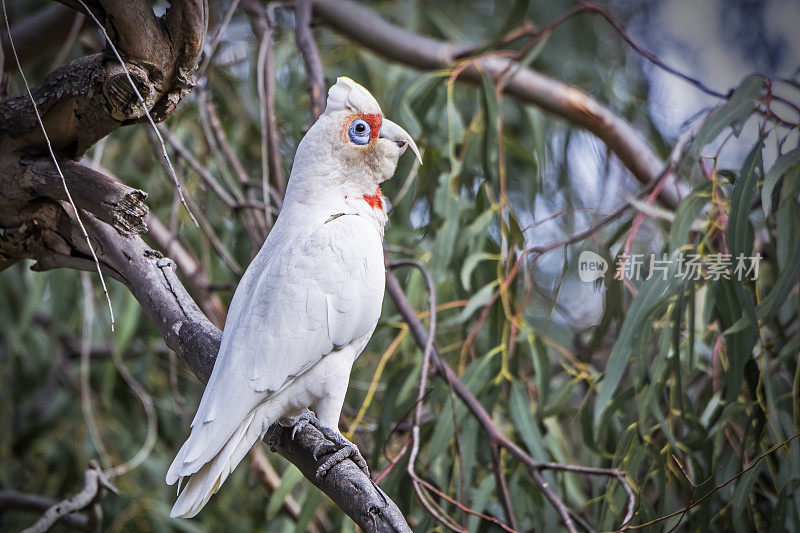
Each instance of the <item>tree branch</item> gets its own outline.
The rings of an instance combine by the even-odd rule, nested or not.
[[[144,202],[147,195],[144,191],[132,188],[107,175],[80,164],[68,161],[60,161],[60,166],[68,187],[77,207],[88,211],[115,228],[120,234],[128,236],[141,233],[147,230],[146,219],[149,210]],[[19,187],[27,188],[33,196],[41,196],[57,200],[67,201],[67,197],[59,175],[55,166],[50,160],[38,160],[30,163],[23,162],[22,168],[23,174],[15,181]]]
[[[0,514],[5,511],[32,511],[43,512],[57,503],[54,499],[47,497],[34,494],[29,494],[16,491],[0,491]],[[60,516],[58,521],[71,529],[85,531],[89,531],[89,520],[85,515],[78,513],[73,513]]]
[[[297,45],[304,60],[308,77],[308,88],[311,105],[312,117],[312,123],[323,113],[326,105],[324,72],[318,49],[311,33],[311,0],[298,0],[295,4],[295,30]]]
[[[124,2],[107,0],[101,3],[100,19],[126,62],[125,68],[110,54],[99,54],[74,60],[56,69],[32,91],[54,149],[68,157],[77,160],[96,142],[118,127],[143,118],[145,113],[132,88],[125,72],[127,68],[154,119],[158,121],[165,119],[193,86],[192,78],[206,36],[207,6],[204,0],[174,0],[162,20],[156,18],[148,2]],[[46,146],[31,104],[26,93],[0,101],[0,140],[8,150],[43,150]]]
[[[640,182],[646,185],[656,181],[665,165],[642,136],[626,121],[583,91],[528,68],[520,68],[516,62],[503,57],[489,54],[470,60],[474,62],[459,76],[471,81],[480,82],[481,70],[495,79],[508,75],[505,91],[525,102],[533,104],[593,133],[608,146]],[[365,47],[393,61],[425,70],[447,69],[458,66],[461,55],[473,47],[438,40],[414,33],[389,23],[365,6],[346,0],[315,0],[314,12],[324,23]],[[660,194],[660,200],[670,207],[677,207],[681,197],[674,181],[670,179]]]
[[[260,42],[259,51],[258,76],[260,108],[260,119],[262,150],[262,184],[265,209],[270,219],[271,215],[267,191],[270,187],[268,178],[271,177],[274,186],[281,195],[285,189],[280,152],[278,146],[278,134],[275,115],[275,70],[273,53],[271,21],[268,20],[266,13],[257,0],[243,0],[243,7],[250,17],[253,30]]]
[[[47,531],[58,521],[71,515],[76,512],[87,508],[100,498],[104,490],[109,490],[116,493],[116,489],[106,478],[97,464],[93,462],[91,466],[84,473],[84,487],[80,492],[53,505],[47,509],[36,523],[22,532],[25,533],[43,533]]]

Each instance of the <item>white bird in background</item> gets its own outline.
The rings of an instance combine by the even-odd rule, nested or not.
[[[420,159],[418,148],[408,133],[384,117],[376,100],[365,88],[346,77],[340,77],[329,92],[325,111],[307,133],[298,146],[281,213],[264,244],[242,278],[231,303],[215,365],[192,424],[192,431],[170,467],[165,480],[171,485],[185,476],[192,476],[171,510],[172,517],[192,517],[199,512],[253,445],[264,436],[271,424],[319,423],[337,443],[338,450],[321,466],[318,476],[346,457],[353,457],[363,469],[367,466],[357,449],[337,429],[352,366],[374,332],[381,310],[385,279],[382,241],[387,215],[379,184],[393,176],[400,156],[409,145]]]

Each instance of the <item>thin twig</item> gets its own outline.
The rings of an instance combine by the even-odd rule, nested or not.
[[[273,30],[273,22],[270,9],[276,4],[270,4],[267,10],[263,9],[257,0],[245,0],[244,8],[251,17],[251,24],[259,40],[259,45],[257,69],[257,84],[259,103],[259,112],[261,136],[262,178],[262,187],[265,213],[268,223],[272,224],[272,215],[271,206],[268,202],[268,191],[272,189],[269,183],[271,179],[275,189],[282,195],[285,189],[277,131],[275,107],[275,73],[272,38]]]
[[[90,281],[87,273],[82,272],[80,276],[84,303],[83,322],[80,349],[80,389],[82,413],[88,430],[91,442],[98,454],[104,469],[110,468],[109,454],[104,444],[93,410],[91,387],[90,381],[91,357],[92,323],[94,319],[94,304]]]
[[[126,473],[136,468],[149,457],[156,443],[157,433],[157,418],[152,397],[144,389],[125,366],[117,350],[116,346],[111,346],[111,357],[118,371],[119,371],[126,383],[141,402],[147,418],[147,432],[145,440],[138,452],[131,459],[104,472],[109,480]]]
[[[374,476],[373,481],[379,484],[386,477],[405,454],[407,451],[411,441],[408,437],[397,453],[384,468],[381,472]]]
[[[435,287],[431,274],[422,264],[414,260],[406,259],[392,262],[387,266],[391,269],[403,266],[411,266],[417,268],[422,274],[425,279],[429,296],[429,306],[430,318],[428,334],[428,339],[424,347],[422,365],[411,433],[411,447],[407,467],[407,471],[411,479],[414,490],[423,506],[427,509],[430,514],[448,528],[459,532],[458,527],[453,525],[452,520],[440,513],[440,509],[434,509],[431,503],[427,501],[420,487],[421,481],[415,471],[415,465],[420,443],[420,423],[422,416],[423,399],[426,391],[430,360],[430,355],[432,350],[435,331],[436,308]]]
[[[232,147],[225,132],[215,106],[212,101],[210,92],[201,86],[198,90],[200,103],[209,128],[214,135],[217,144],[211,149],[219,148],[228,163],[236,176],[243,192],[236,186],[235,195],[240,205],[245,205],[245,199],[254,207],[243,209],[244,224],[255,246],[260,246],[266,237],[266,224],[261,211],[261,204],[256,203],[255,193],[252,188],[247,188],[246,185],[249,181],[249,177],[242,164]]]
[[[506,520],[512,529],[517,530],[518,528],[511,501],[505,475],[501,453],[497,442],[492,442],[490,446],[493,462],[493,468],[495,476],[495,481],[503,508],[506,516]]]
[[[81,13],[77,11],[73,20],[73,23],[61,49],[52,64],[51,70],[54,70],[64,63],[82,28],[86,17]]]
[[[414,467],[419,448],[419,428],[422,411],[423,399],[425,395],[428,371],[431,358],[434,353],[433,342],[435,335],[436,304],[435,287],[432,276],[428,270],[419,261],[407,259],[390,262],[388,266],[392,269],[403,266],[411,266],[417,268],[422,274],[425,279],[428,290],[430,323],[425,344],[424,342],[423,362],[417,399],[411,432],[411,450],[407,470],[411,478],[415,491],[421,502],[433,516],[448,528],[458,530],[449,518],[440,515],[438,511],[433,510],[425,499],[419,486],[421,485],[456,505],[463,512],[479,516],[496,523],[508,531],[516,531],[516,526],[509,527],[495,519],[477,512],[451,498],[417,476]],[[513,514],[509,514],[509,522],[514,523]]]
[[[15,491],[0,491],[0,513],[11,511],[34,511],[43,512],[57,503],[56,501],[51,498],[35,494],[26,493]],[[84,514],[76,513],[70,514],[59,516],[59,522],[71,530],[90,531],[88,518]]]
[[[169,130],[162,125],[159,125],[159,129],[167,141],[179,156],[185,160],[189,165],[203,180],[211,189],[228,207],[232,208],[236,205],[236,201],[224,188],[216,179],[208,168],[202,165],[192,154]]]
[[[209,104],[209,98],[208,93],[199,86],[197,91],[200,115],[200,123],[206,143],[217,165],[219,171],[227,185],[229,191],[238,202],[244,201],[244,197],[241,190],[229,171],[227,164],[220,155],[222,151],[218,144],[217,139],[212,129],[208,110]]]
[[[207,219],[202,210],[198,210],[198,217],[196,220],[199,229],[205,234],[209,241],[229,268],[239,277],[243,272],[242,268],[233,256],[227,249],[215,230],[211,222]],[[162,157],[156,158],[162,165],[166,165],[166,160]],[[187,201],[194,205],[191,199]],[[151,136],[151,141],[156,142]]]

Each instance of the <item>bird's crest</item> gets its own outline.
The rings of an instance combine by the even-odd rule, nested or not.
[[[360,114],[382,114],[379,104],[367,89],[347,77],[342,76],[337,78],[336,84],[331,87],[328,93],[327,104],[324,115],[336,111],[342,111],[344,110]]]

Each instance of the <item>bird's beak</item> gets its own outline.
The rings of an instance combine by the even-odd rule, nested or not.
[[[409,145],[421,164],[422,163],[420,151],[409,133],[395,123],[385,118],[384,117],[379,133],[379,138],[385,138],[394,142],[401,148],[401,155]]]

